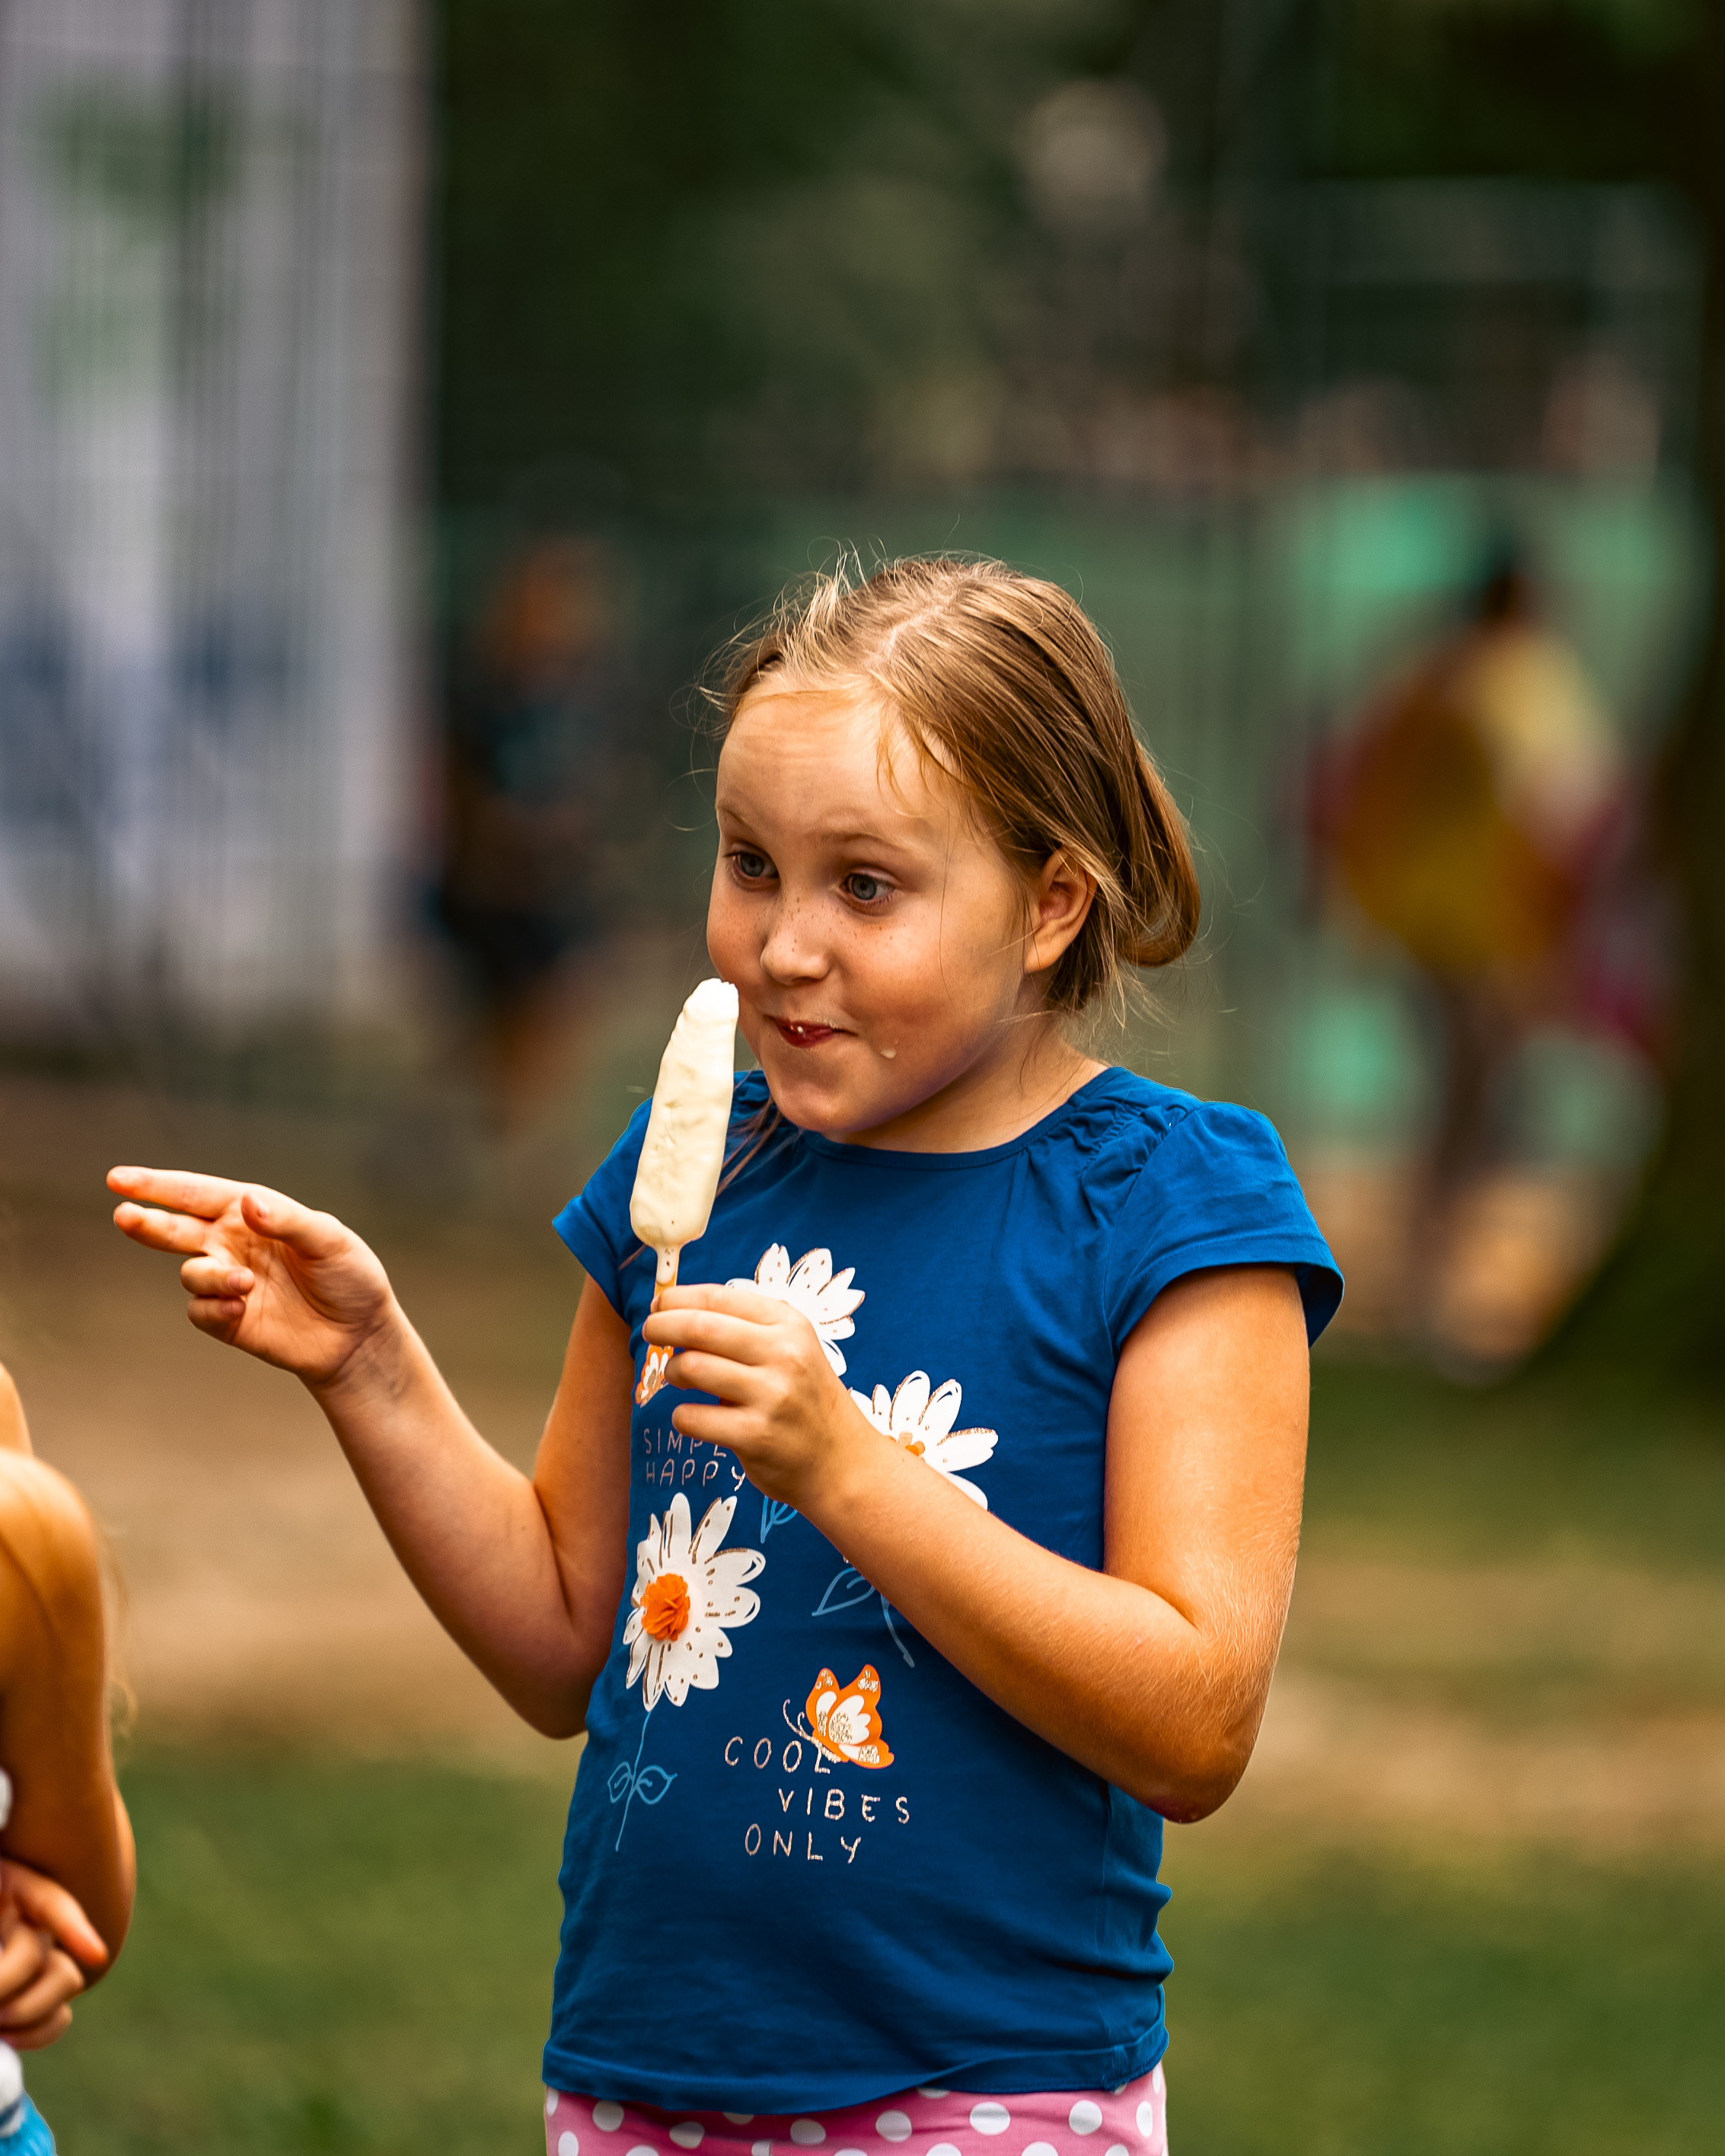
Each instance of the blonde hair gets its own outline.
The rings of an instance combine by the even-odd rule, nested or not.
[[[1201,897],[1185,822],[1134,730],[1131,713],[1107,648],[1086,613],[1062,588],[993,561],[935,557],[892,561],[865,578],[848,563],[790,588],[761,627],[732,647],[732,662],[715,698],[721,738],[750,691],[772,672],[814,686],[864,684],[878,692],[922,755],[963,788],[1007,855],[1034,870],[1057,852],[1094,880],[1095,900],[1079,932],[1051,971],[1045,1008],[1076,1014],[1102,995],[1120,996],[1127,968],[1164,967],[1185,952],[1197,932]]]

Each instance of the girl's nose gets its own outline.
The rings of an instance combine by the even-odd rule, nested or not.
[[[781,904],[775,911],[771,927],[761,952],[761,965],[770,979],[781,985],[819,979],[828,971],[828,957],[819,939],[810,936],[802,909],[793,904]]]

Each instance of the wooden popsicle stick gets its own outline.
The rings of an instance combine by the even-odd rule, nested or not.
[[[649,1346],[634,1397],[637,1404],[645,1404],[665,1383],[665,1372],[674,1351],[670,1348]],[[680,1252],[675,1249],[659,1252],[655,1290],[649,1315],[660,1307],[664,1292],[676,1283]]]

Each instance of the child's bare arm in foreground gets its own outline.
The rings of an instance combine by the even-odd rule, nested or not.
[[[111,1964],[128,1928],[136,1879],[131,1828],[114,1780],[107,1725],[107,1670],[98,1540],[86,1510],[69,1483],[33,1456],[10,1379],[0,1370],[0,1760],[13,1785],[12,1812],[0,1843],[0,2035],[18,2049],[37,2049],[58,2037],[70,2018],[69,2001]]]
[[[628,1331],[597,1289],[584,1290],[572,1329],[563,1374],[531,1480],[488,1445],[463,1411],[400,1306],[375,1254],[339,1221],[272,1191],[190,1173],[127,1168],[112,1171],[109,1184],[125,1197],[115,1220],[134,1241],[180,1255],[191,1322],[212,1336],[299,1375],[327,1416],[397,1556],[440,1623],[521,1716],[546,1735],[568,1736],[582,1728],[588,1693],[608,1650],[624,1571],[632,1363]]]

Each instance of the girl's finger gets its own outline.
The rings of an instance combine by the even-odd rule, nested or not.
[[[775,1327],[713,1310],[664,1310],[649,1314],[644,1325],[643,1337],[649,1344],[668,1346],[678,1350],[699,1350],[747,1365],[758,1365],[776,1358]]]
[[[711,1393],[732,1406],[749,1404],[753,1389],[753,1373],[750,1368],[725,1357],[697,1351],[686,1351],[673,1356],[667,1368],[665,1382],[675,1388]]]
[[[30,1922],[17,1923],[0,1955],[0,2006],[9,2003],[12,1996],[37,1980],[49,1957],[44,1933]]]
[[[758,1325],[772,1325],[783,1320],[787,1306],[755,1288],[725,1286],[711,1284],[696,1284],[664,1290],[660,1304],[660,1311],[703,1310],[721,1312]]]
[[[202,1252],[211,1235],[210,1224],[202,1219],[146,1209],[129,1200],[116,1208],[113,1216],[116,1225],[127,1236],[146,1247],[180,1255]]]
[[[249,1185],[241,1194],[241,1213],[249,1226],[274,1240],[283,1243],[303,1255],[315,1259],[332,1255],[347,1238],[347,1232],[333,1216],[311,1209],[281,1193]]]
[[[242,1186],[228,1180],[187,1171],[167,1171],[143,1167],[125,1166],[110,1168],[106,1179],[109,1188],[125,1199],[209,1221],[217,1218],[233,1204]]]
[[[180,1270],[181,1283],[189,1293],[200,1297],[224,1299],[244,1296],[256,1284],[255,1276],[249,1268],[235,1265],[225,1256],[200,1255],[187,1260]]]
[[[83,1991],[86,1986],[84,1974],[69,1955],[56,1948],[47,1955],[45,1965],[31,1984],[0,2000],[0,2032],[33,2025]]]
[[[29,2026],[9,2028],[6,2032],[5,2041],[14,2051],[32,2051],[46,2048],[59,2040],[71,2025],[72,2013],[69,2005],[61,2005],[41,2021]]]
[[[0,1871],[7,1894],[29,1923],[51,1933],[60,1946],[86,1966],[101,1968],[110,1960],[109,1950],[74,1897],[57,1881],[17,1860],[7,1860]]]
[[[703,1402],[679,1404],[671,1413],[672,1426],[684,1435],[697,1441],[711,1443],[737,1450],[737,1409],[725,1404]]]
[[[195,1327],[226,1343],[230,1342],[245,1313],[245,1301],[236,1298],[193,1297],[187,1305],[187,1319]]]

